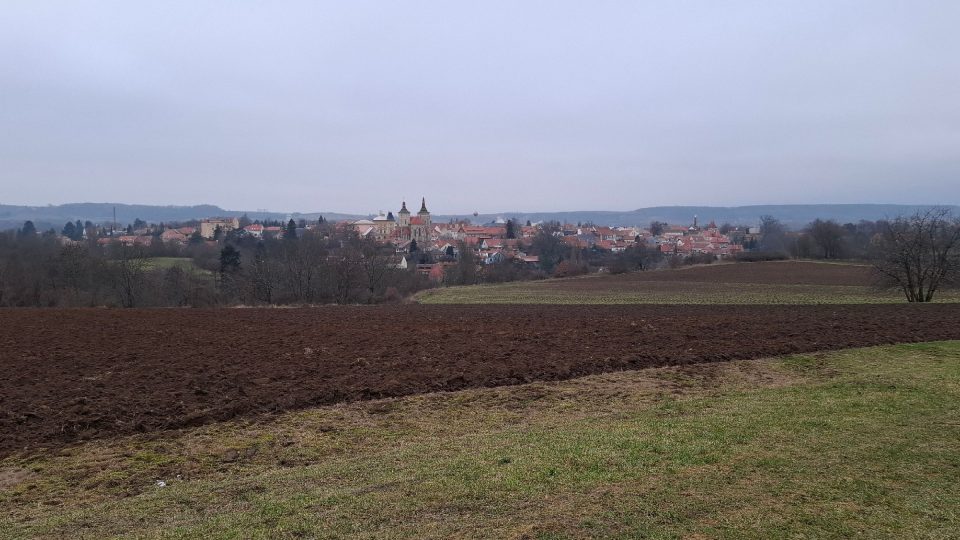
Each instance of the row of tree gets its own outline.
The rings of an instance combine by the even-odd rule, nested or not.
[[[414,269],[418,263],[445,263],[439,277],[446,286],[572,276],[603,268],[615,273],[645,270],[666,264],[712,262],[715,257],[664,258],[656,248],[640,242],[620,253],[599,249],[570,248],[557,234],[559,223],[547,223],[530,242],[527,252],[540,258],[538,266],[507,258],[484,265],[466,244],[437,255],[411,246],[408,269],[401,269],[394,249],[323,222],[306,231],[290,220],[281,239],[261,240],[232,233],[223,234],[217,243],[199,242],[182,246],[165,244],[157,238],[147,246],[127,246],[116,242],[103,246],[76,233],[78,224],[67,224],[63,235],[78,241],[64,243],[52,233],[39,234],[29,221],[17,232],[0,233],[0,306],[202,306],[252,304],[374,303],[399,300],[433,283]],[[938,291],[960,283],[960,221],[942,209],[891,220],[841,225],[829,220],[816,220],[801,233],[790,233],[774,217],[763,217],[756,254],[833,259],[859,257],[873,262],[878,285],[901,290],[910,302],[930,302]],[[158,262],[171,260],[181,261],[173,265]]]
[[[766,251],[786,253],[794,257],[828,259],[861,259],[872,263],[877,286],[901,291],[909,302],[930,302],[939,290],[960,285],[960,217],[954,216],[948,209],[935,208],[907,217],[902,216],[891,220],[867,221],[842,225],[832,220],[816,220],[798,234],[789,235],[776,219],[766,216],[761,223],[761,248]]]
[[[332,228],[311,230],[297,237],[263,241],[247,238],[231,243],[172,246],[157,242],[144,246],[129,246],[116,242],[101,246],[95,241],[65,242],[51,234],[39,234],[25,227],[15,233],[0,233],[0,306],[111,306],[134,307],[163,306],[208,306],[250,304],[374,303],[400,299],[429,285],[429,280],[414,271],[397,268],[398,258],[390,247],[382,246],[351,233],[331,234]]]

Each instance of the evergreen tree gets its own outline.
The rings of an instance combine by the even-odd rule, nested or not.
[[[221,250],[220,259],[220,273],[232,273],[240,270],[241,258],[240,252],[230,244],[228,244]]]
[[[75,236],[74,240],[82,240],[84,233],[85,229],[83,223],[78,219],[75,224],[75,232],[76,236]]]
[[[509,219],[506,223],[506,239],[515,239],[516,237],[515,226],[513,220]]]
[[[76,235],[76,228],[73,222],[68,221],[63,228],[61,232],[64,237],[74,240]]]
[[[409,253],[414,253],[418,251],[418,247],[417,243],[415,239],[412,239],[409,248]]]
[[[295,221],[291,218],[287,224],[285,230],[283,234],[283,238],[289,240],[297,240],[297,225]]]
[[[533,226],[532,225],[531,221],[529,220],[526,221],[526,226],[529,227]]]

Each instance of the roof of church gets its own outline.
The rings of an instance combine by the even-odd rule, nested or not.
[[[409,210],[407,209],[405,201],[403,201],[401,211],[400,209],[399,213],[405,213],[409,214]]]
[[[429,213],[426,207],[425,202],[425,196],[422,200],[422,205],[420,210],[419,213]]]

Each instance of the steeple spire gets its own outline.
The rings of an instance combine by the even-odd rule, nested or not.
[[[420,210],[419,213],[429,213],[426,207],[425,202],[425,196],[422,200],[422,205]]]
[[[409,213],[408,209],[407,209],[405,201],[403,201],[401,210],[398,212],[403,213]]]

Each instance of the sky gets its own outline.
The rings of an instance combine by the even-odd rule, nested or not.
[[[648,206],[819,203],[960,204],[960,3],[955,0],[649,1],[485,0],[481,2],[166,0],[162,1],[0,0],[0,204],[36,205],[89,202],[189,205],[207,203],[234,210],[374,212],[425,197],[433,213],[634,209]]]

